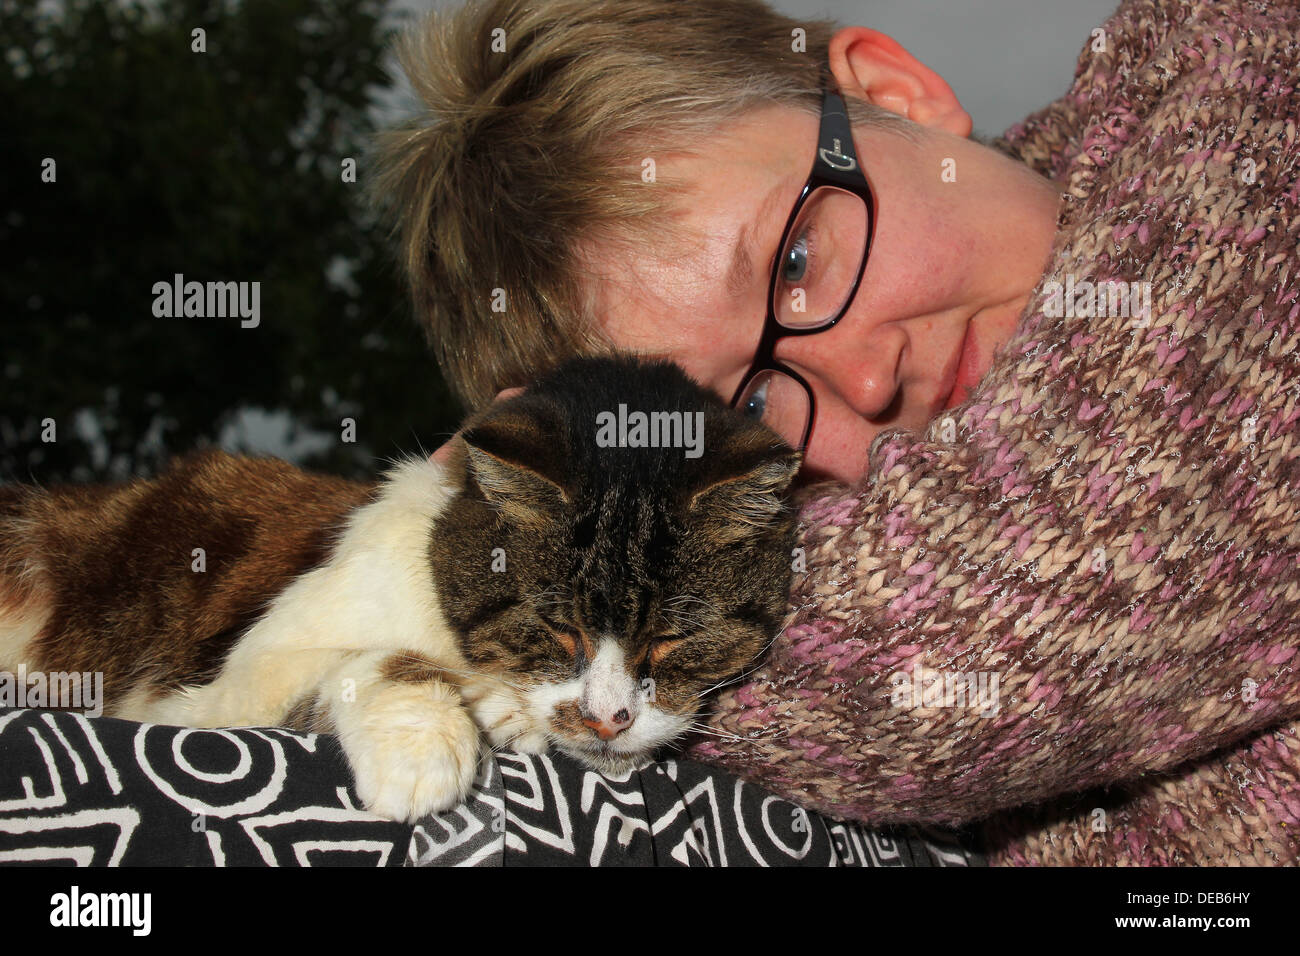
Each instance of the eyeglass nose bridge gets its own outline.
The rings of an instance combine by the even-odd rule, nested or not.
[[[816,397],[814,391],[805,378],[783,363],[773,358],[769,349],[765,360],[752,366],[737,388],[730,404],[736,409],[755,381],[767,373],[776,373],[796,383],[802,390],[806,399],[803,425],[798,442],[794,442],[776,426],[764,421],[774,431],[797,451],[801,453],[807,450],[816,411]]]
[[[804,378],[785,365],[779,366],[781,372],[790,377],[802,387],[807,397],[807,407],[806,420],[800,442],[796,450],[802,453],[806,451],[816,413],[816,399],[814,391]]]

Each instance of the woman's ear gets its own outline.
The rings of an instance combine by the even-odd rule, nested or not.
[[[941,130],[963,137],[970,137],[972,121],[947,82],[905,50],[899,43],[884,33],[860,26],[844,27],[831,38],[829,49],[829,66],[843,95],[857,97],[928,128]]]

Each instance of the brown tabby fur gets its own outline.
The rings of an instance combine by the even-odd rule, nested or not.
[[[13,612],[23,606],[51,613],[27,658],[28,668],[46,671],[103,671],[105,699],[118,700],[141,681],[152,685],[158,695],[188,683],[202,683],[215,675],[230,645],[294,578],[324,562],[345,516],[368,499],[375,485],[307,473],[277,459],[237,458],[215,450],[186,457],[158,477],[108,486],[61,486],[47,490],[24,486],[0,487],[0,603]],[[193,572],[193,547],[205,549],[207,573]]]

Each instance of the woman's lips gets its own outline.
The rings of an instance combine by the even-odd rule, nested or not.
[[[973,320],[968,320],[964,337],[960,347],[954,369],[950,372],[952,384],[940,410],[947,410],[961,404],[967,399],[969,392],[979,381],[982,375],[979,365],[979,355],[974,343]]]

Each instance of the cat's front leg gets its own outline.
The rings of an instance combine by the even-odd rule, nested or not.
[[[432,813],[445,811],[464,801],[472,789],[482,749],[479,730],[461,700],[456,676],[419,655],[387,651],[359,653],[337,668],[320,688],[318,699],[338,735],[353,772],[359,797],[370,811],[397,821],[414,822]]]

